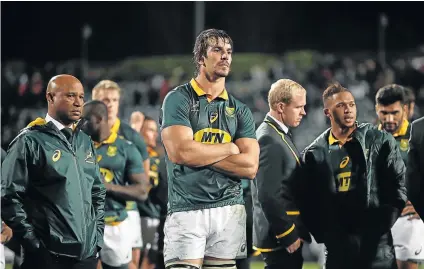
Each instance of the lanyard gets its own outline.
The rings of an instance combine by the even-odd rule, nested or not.
[[[294,156],[298,165],[301,165],[300,161],[297,155],[293,149],[286,140],[284,134],[285,133],[280,132],[272,123],[266,120],[264,121],[273,128],[274,128],[277,133],[280,134],[280,135],[282,139],[287,145],[290,150]]]

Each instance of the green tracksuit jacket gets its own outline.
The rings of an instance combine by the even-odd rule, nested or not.
[[[80,130],[79,123],[76,127],[70,143],[51,121],[47,123],[44,119],[38,118],[20,133],[9,146],[8,154],[3,163],[1,174],[5,189],[5,193],[2,199],[2,218],[12,230],[24,248],[33,246],[37,239],[52,253],[75,258],[81,260],[96,254],[98,249],[103,244],[105,187],[102,183],[93,144],[89,136]]]

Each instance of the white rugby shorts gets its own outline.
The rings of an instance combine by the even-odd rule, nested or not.
[[[223,207],[172,213],[167,216],[164,227],[164,258],[165,264],[180,260],[193,259],[200,259],[205,257],[210,257],[230,260],[246,258],[247,254],[246,239],[246,213],[244,205],[232,205]]]
[[[129,218],[116,225],[105,225],[104,234],[104,245],[100,252],[100,260],[104,263],[110,266],[117,267],[129,263],[132,259],[133,232],[131,229],[132,227]]]
[[[393,243],[395,248],[395,252],[397,260],[403,261],[407,261],[420,262],[424,261],[424,222],[420,219],[416,219],[408,220],[408,217],[399,217],[392,228]]]

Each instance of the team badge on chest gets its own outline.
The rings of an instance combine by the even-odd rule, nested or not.
[[[111,157],[114,157],[117,153],[117,147],[115,146],[109,146],[107,150],[107,155]]]
[[[407,151],[409,147],[409,143],[408,139],[401,139],[399,146],[400,150],[405,151]]]
[[[229,117],[234,117],[235,109],[236,108],[226,107],[225,110],[225,114]]]

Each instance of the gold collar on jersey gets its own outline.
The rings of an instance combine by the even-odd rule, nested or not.
[[[343,142],[342,144],[342,141],[334,137],[334,136],[331,131],[330,129],[329,139],[328,137],[329,146],[330,145],[332,145],[336,143],[339,144],[340,147],[344,145],[347,142],[352,140],[352,137],[349,137],[344,144]]]
[[[192,87],[198,96],[201,96],[206,95],[209,102],[212,100],[209,95],[204,92],[201,88],[200,86],[194,78],[192,79],[191,79],[190,83]],[[228,100],[228,93],[226,89],[224,88],[223,92],[217,97],[223,99],[225,100]]]
[[[105,140],[99,143],[94,141],[94,145],[96,149],[100,147],[101,145],[106,144],[111,144],[115,142],[118,136],[117,133],[113,132],[111,132],[110,136]]]
[[[119,133],[120,123],[121,123],[119,118],[117,118],[114,123],[111,129],[111,132],[118,133]]]

